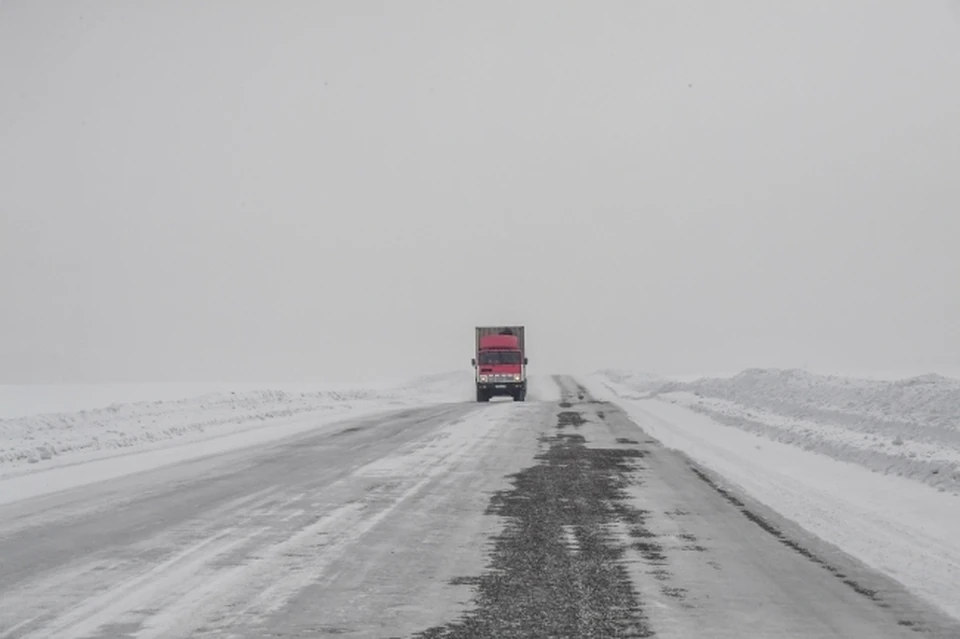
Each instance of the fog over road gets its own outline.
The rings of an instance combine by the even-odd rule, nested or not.
[[[899,586],[822,543],[652,439],[614,404],[596,400],[572,378],[559,378],[562,401],[436,404],[347,421],[332,429],[0,506],[0,637],[690,637],[957,637],[960,627],[924,606]]]

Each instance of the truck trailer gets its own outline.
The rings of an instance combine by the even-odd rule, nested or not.
[[[496,396],[510,396],[516,401],[525,401],[527,386],[526,366],[528,362],[526,355],[524,326],[490,326],[475,328],[475,355],[471,362],[475,370],[476,396],[477,402],[486,402]]]

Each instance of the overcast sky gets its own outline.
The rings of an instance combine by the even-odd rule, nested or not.
[[[370,379],[469,368],[475,324],[523,323],[528,326],[531,372],[582,372],[606,366],[681,373],[760,366],[861,369],[960,366],[960,4],[946,0],[693,1],[326,2],[45,2],[0,0],[0,382]]]

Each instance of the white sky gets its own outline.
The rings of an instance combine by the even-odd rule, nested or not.
[[[960,366],[960,2],[943,0],[691,1],[325,2],[41,2],[0,0],[0,382],[325,379],[342,381],[469,368],[474,324],[526,323],[533,372],[583,371],[618,366],[674,373],[761,366],[876,368]]]

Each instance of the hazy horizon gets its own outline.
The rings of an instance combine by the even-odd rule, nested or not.
[[[469,368],[474,325],[523,323],[527,329],[532,374],[622,368],[677,374],[773,367],[825,370],[960,371],[960,81],[960,3],[949,1],[673,2],[376,3],[372,2],[42,3],[5,0],[0,9],[0,384],[147,381],[376,380]]]

